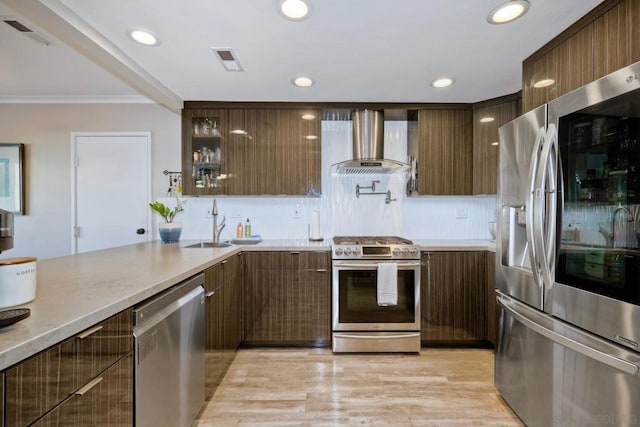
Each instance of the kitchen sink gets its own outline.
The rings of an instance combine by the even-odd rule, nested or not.
[[[184,247],[186,248],[219,248],[230,247],[232,243],[224,242],[200,242],[198,243],[193,244],[186,246]]]

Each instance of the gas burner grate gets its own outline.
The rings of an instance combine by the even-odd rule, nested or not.
[[[414,242],[397,236],[337,236],[333,238],[333,243],[339,245],[389,245],[393,244],[397,245],[402,244],[410,245]]]

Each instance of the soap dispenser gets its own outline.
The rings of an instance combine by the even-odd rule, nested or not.
[[[243,231],[243,226],[241,222],[239,222],[237,226],[236,233],[236,237],[238,238],[242,238],[244,234]]]
[[[251,224],[249,220],[249,218],[248,217],[244,226],[244,234],[245,238],[247,238],[251,237]]]

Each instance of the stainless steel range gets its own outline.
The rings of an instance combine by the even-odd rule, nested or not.
[[[333,239],[332,252],[332,282],[333,286],[332,301],[333,352],[420,352],[420,252],[418,247],[409,240],[393,236],[340,236]]]

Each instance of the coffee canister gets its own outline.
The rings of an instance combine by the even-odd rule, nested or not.
[[[36,257],[19,257],[15,258],[0,259],[0,308],[10,307],[26,303],[35,299],[36,295]]]

